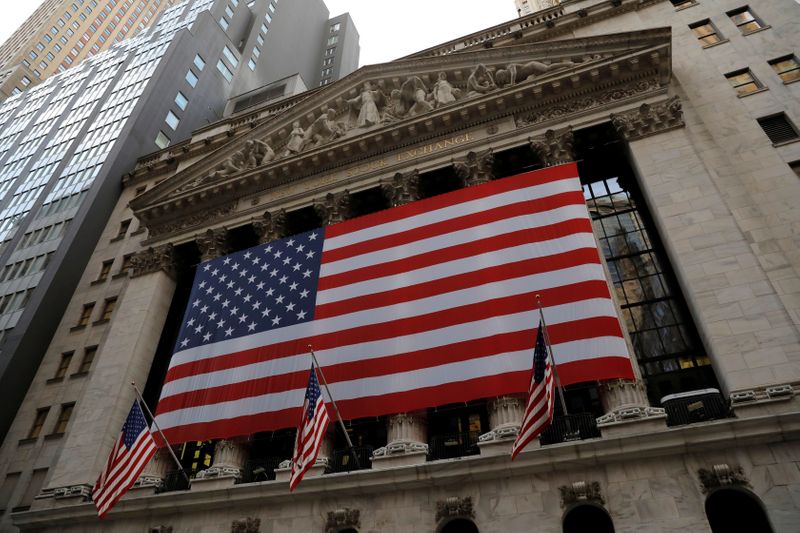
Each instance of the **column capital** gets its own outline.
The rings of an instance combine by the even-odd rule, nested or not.
[[[529,139],[531,148],[541,160],[546,167],[567,163],[575,160],[574,145],[574,136],[570,125],[566,128],[558,130],[547,130],[544,134]]]
[[[198,473],[196,479],[201,480],[206,480],[224,478],[230,478],[237,479],[241,478],[247,457],[247,446],[242,442],[235,440],[224,439],[219,441],[215,444],[213,463],[211,467]]]
[[[173,245],[169,243],[154,247],[150,247],[135,253],[131,259],[131,277],[133,278],[160,271],[163,271],[173,279],[175,278],[176,258]]]
[[[463,160],[454,160],[453,164],[455,172],[461,179],[465,187],[486,183],[494,179],[494,172],[492,167],[494,162],[494,156],[491,148],[479,152],[469,151]]]
[[[383,194],[389,201],[392,208],[419,200],[419,171],[415,169],[405,173],[396,173],[393,177],[383,179],[380,184]]]
[[[283,209],[271,212],[265,212],[261,218],[253,220],[252,224],[258,236],[259,243],[262,244],[282,238],[285,234],[286,230],[286,211]]]
[[[615,423],[653,419],[663,423],[666,419],[665,409],[650,406],[643,382],[639,380],[618,379],[601,382],[599,388],[605,414],[597,419],[597,423],[602,426]],[[604,426],[602,431],[606,431]]]
[[[644,103],[637,109],[618,114],[613,112],[610,116],[611,122],[621,137],[628,141],[632,141],[673,129],[684,127],[682,104],[678,95],[667,100],[652,104]]]
[[[314,208],[322,221],[323,225],[331,225],[346,220],[350,214],[350,194],[348,190],[335,193],[329,193],[320,201],[315,201]]]
[[[205,232],[196,236],[195,239],[201,254],[201,261],[207,261],[227,254],[230,250],[228,243],[228,230],[225,228],[217,228],[215,229],[209,229]]]

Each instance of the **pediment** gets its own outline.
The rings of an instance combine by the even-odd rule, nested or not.
[[[504,115],[522,115],[521,124],[541,122],[571,99],[587,98],[598,91],[613,91],[615,87],[636,84],[645,91],[667,86],[671,71],[670,28],[649,30],[464,52],[367,66],[297,102],[293,107],[255,126],[252,130],[218,148],[134,200],[130,206],[146,226],[173,225],[176,218],[198,216],[219,206],[232,195],[243,196],[361,160]]]

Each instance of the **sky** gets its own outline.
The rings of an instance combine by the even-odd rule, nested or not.
[[[514,0],[404,0],[393,2],[374,0],[325,0],[332,17],[348,11],[354,20],[360,35],[361,54],[360,65],[386,62],[476,31],[517,18]],[[4,42],[40,4],[42,0],[0,0],[0,43]]]

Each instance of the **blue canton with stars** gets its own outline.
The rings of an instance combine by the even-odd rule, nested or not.
[[[311,421],[314,417],[318,399],[321,395],[319,384],[313,365],[312,366],[305,397],[308,402],[308,407],[306,415],[308,420]]]
[[[135,400],[133,406],[123,426],[122,432],[124,436],[123,441],[126,448],[130,450],[138,437],[147,426],[144,416],[141,409]]]
[[[176,345],[175,352],[309,321],[313,318],[324,236],[322,230],[318,229],[234,253],[202,263],[198,266],[190,298]]]

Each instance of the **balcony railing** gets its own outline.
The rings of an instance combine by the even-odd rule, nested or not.
[[[331,460],[330,471],[334,473],[368,469],[372,469],[371,461],[371,457],[374,447],[370,446],[361,446],[352,448],[358,460],[358,464],[354,459],[353,452],[349,449],[334,450]]]
[[[167,473],[164,479],[164,484],[156,489],[156,494],[182,490],[188,490],[190,487],[183,473],[178,470],[174,470]]]
[[[663,397],[661,403],[667,413],[667,426],[676,426],[705,421],[727,418],[731,416],[730,407],[728,402],[717,389],[702,389],[702,390],[673,394]]]
[[[243,470],[239,483],[251,483],[271,480],[275,480],[275,470],[283,459],[278,457],[268,457],[261,459],[251,459],[247,461]]]
[[[480,451],[477,444],[480,432],[475,431],[441,435],[434,435],[430,438],[429,451],[429,461],[473,455],[478,455]]]
[[[600,430],[597,426],[595,416],[591,413],[580,413],[564,416],[559,415],[555,416],[550,426],[540,434],[540,445],[545,445],[596,438],[601,436]]]

